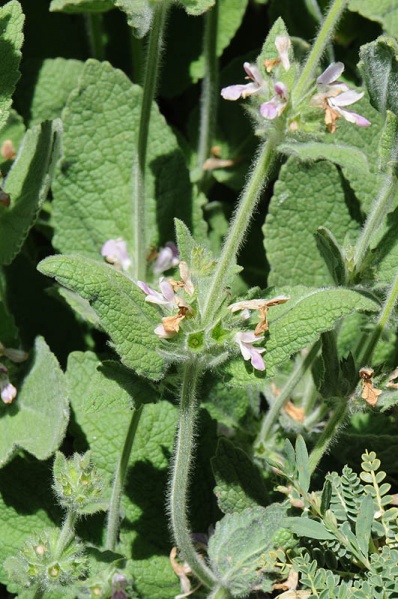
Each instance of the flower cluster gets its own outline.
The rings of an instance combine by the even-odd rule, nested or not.
[[[242,355],[245,360],[250,360],[253,367],[260,371],[265,371],[265,364],[261,354],[265,352],[265,348],[254,347],[253,343],[265,340],[263,333],[268,331],[269,327],[267,315],[269,308],[284,303],[290,299],[288,296],[278,296],[269,300],[259,299],[245,300],[229,305],[228,308],[231,312],[242,311],[246,311],[254,310],[259,312],[259,322],[254,331],[245,331],[236,333],[234,340],[239,346]]]
[[[221,90],[221,94],[224,99],[233,101],[255,95],[268,100],[261,103],[259,110],[261,116],[267,120],[273,120],[281,116],[287,107],[290,99],[290,91],[284,81],[288,81],[283,74],[288,72],[291,66],[289,55],[291,44],[290,38],[286,35],[278,35],[275,40],[275,44],[278,54],[278,58],[264,61],[264,66],[269,76],[263,77],[258,67],[247,62],[243,65],[250,82],[244,85],[240,84],[226,87]],[[325,123],[330,132],[335,133],[337,120],[342,117],[349,122],[365,128],[371,124],[366,118],[345,108],[360,100],[364,94],[351,90],[347,84],[337,80],[344,70],[344,64],[340,62],[330,64],[316,80],[317,92],[310,101],[310,105],[325,110]],[[296,121],[289,126],[293,130],[298,125]],[[290,78],[289,85],[291,86],[292,78]],[[275,74],[272,72],[276,66]]]
[[[159,283],[160,292],[150,288],[144,281],[138,281],[137,284],[146,295],[145,301],[151,303],[159,305],[169,315],[162,318],[162,323],[155,328],[154,332],[161,338],[172,338],[179,332],[180,324],[185,317],[193,315],[193,310],[191,306],[179,292],[184,291],[188,296],[192,297],[194,293],[194,288],[186,261],[181,261],[179,267],[181,281],[176,281],[173,279],[160,278]]]
[[[122,238],[106,240],[101,249],[101,254],[108,263],[114,265],[117,269],[125,272],[129,270],[132,264],[132,261],[129,255],[126,241]],[[172,268],[176,267],[179,263],[179,252],[176,246],[173,242],[167,242],[164,247],[160,247],[159,252],[154,251],[147,260],[155,259],[153,266],[153,271],[156,276]]]
[[[8,371],[7,367],[2,363],[0,363],[0,394],[2,401],[6,404],[10,404],[15,398],[17,394],[17,388],[9,381]],[[5,347],[0,341],[0,357],[3,356],[15,363],[19,363],[27,359],[27,355],[25,351]]]
[[[280,116],[285,109],[289,99],[289,94],[287,86],[282,81],[276,80],[270,80],[263,78],[258,67],[247,62],[243,65],[248,77],[251,81],[247,84],[233,85],[222,89],[221,94],[224,99],[233,101],[241,98],[245,98],[254,94],[267,97],[273,94],[271,99],[261,104],[260,109],[261,116],[268,120],[272,120]],[[264,64],[268,73],[271,73],[274,67],[281,64],[286,72],[290,69],[289,50],[291,46],[291,42],[288,36],[282,35],[276,37],[275,42],[279,58],[272,60],[266,60]]]

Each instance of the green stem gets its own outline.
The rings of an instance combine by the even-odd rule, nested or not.
[[[106,534],[105,548],[114,552],[117,542],[120,523],[120,505],[129,462],[130,455],[138,426],[143,410],[143,405],[133,409],[132,416],[125,440],[122,452],[117,465],[113,482],[110,504],[108,514]]]
[[[225,287],[234,265],[238,251],[241,245],[260,197],[271,171],[276,155],[276,148],[279,142],[279,133],[274,132],[267,140],[262,147],[249,180],[243,192],[237,209],[229,228],[228,234],[224,244],[222,252],[213,275],[203,308],[202,315],[204,326],[211,324],[215,316]]]
[[[75,536],[75,526],[77,518],[76,512],[69,510],[63,524],[60,534],[58,538],[57,546],[55,552],[56,559],[60,558],[63,552]]]
[[[262,426],[257,444],[261,443],[265,444],[271,432],[273,426],[277,420],[284,405],[291,395],[292,392],[304,375],[306,371],[310,368],[317,355],[320,348],[320,341],[313,344],[304,358],[302,358],[291,374],[285,385],[265,416]]]
[[[384,183],[380,191],[379,195],[371,212],[369,215],[361,234],[356,244],[354,256],[354,262],[356,271],[359,271],[366,255],[369,245],[369,243],[373,235],[377,230],[386,214],[390,206],[391,199],[395,194],[397,190],[397,178],[392,174],[387,174],[384,180]]]
[[[344,10],[348,0],[335,0],[332,5],[322,24],[321,28],[312,47],[309,55],[301,73],[298,81],[292,92],[292,99],[294,104],[302,98],[313,84],[317,67],[328,44],[334,30]]]
[[[398,299],[398,272],[391,286],[384,304],[375,327],[372,332],[359,357],[357,366],[362,367],[366,365],[370,362],[373,352],[378,342],[394,311],[394,309]]]
[[[98,14],[88,13],[84,15],[87,34],[88,37],[89,49],[91,57],[103,62],[105,56],[104,40],[103,19],[103,14]]]
[[[209,156],[215,132],[219,91],[218,86],[218,62],[216,49],[217,43],[218,17],[218,0],[216,0],[214,7],[205,14],[204,49],[203,47],[204,59],[204,77],[202,83],[200,113],[200,123],[197,162],[198,171],[202,183],[208,174],[203,168],[204,163]]]
[[[325,428],[318,440],[309,457],[310,474],[312,474],[335,437],[339,429],[346,419],[349,412],[349,399],[342,397],[344,398],[338,398],[339,404],[336,408]]]
[[[143,45],[142,40],[137,38],[133,34],[130,39],[131,39],[131,49],[132,71],[132,80],[137,84],[141,85],[143,77],[143,65],[144,61],[143,50]]]
[[[317,23],[321,24],[323,17],[322,11],[319,7],[317,0],[304,0],[308,11]],[[330,63],[334,62],[335,58],[334,57],[333,45],[329,42],[326,49],[328,55],[328,59]]]
[[[198,410],[196,396],[200,373],[199,365],[195,361],[183,365],[182,382],[180,400],[180,417],[175,450],[172,466],[172,473],[169,492],[169,510],[172,529],[177,547],[180,549],[184,560],[188,563],[194,574],[207,588],[212,589],[218,581],[196,551],[192,542],[188,525],[187,509],[188,501],[188,489],[194,443],[195,423]]]
[[[132,224],[134,232],[134,278],[145,280],[146,270],[147,243],[146,236],[146,209],[145,176],[148,136],[152,103],[155,97],[162,47],[163,35],[165,27],[167,10],[170,3],[164,1],[155,4],[152,26],[149,36],[146,58],[140,119],[138,131],[137,144],[134,155],[132,173],[132,217]]]

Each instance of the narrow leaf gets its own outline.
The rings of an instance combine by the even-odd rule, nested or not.
[[[296,453],[296,462],[298,473],[298,478],[300,486],[303,492],[307,494],[310,484],[310,470],[309,465],[308,452],[303,437],[298,434],[295,447]]]
[[[288,517],[283,519],[282,526],[289,528],[294,533],[302,537],[311,538],[321,540],[332,540],[335,538],[325,527],[322,523],[303,517]]]
[[[22,30],[24,19],[20,3],[16,0],[12,0],[0,8],[0,79],[1,83],[0,100],[0,128],[2,128],[7,120],[11,103],[11,98],[13,94],[18,80],[20,76],[19,67],[21,56],[20,50],[23,42],[23,37]]]
[[[49,10],[53,12],[76,13],[97,13],[107,11],[114,7],[111,0],[52,0]]]
[[[323,257],[330,273],[336,285],[345,285],[347,280],[348,275],[343,252],[333,235],[326,227],[319,227],[315,233],[315,237],[318,249]]]
[[[359,548],[364,556],[367,556],[369,552],[369,543],[374,514],[375,510],[372,495],[365,495],[361,501],[355,528],[356,536]]]
[[[287,155],[292,155],[305,162],[312,162],[316,160],[323,159],[328,160],[336,165],[343,166],[349,164],[351,168],[355,168],[365,174],[369,168],[367,157],[362,151],[355,147],[341,144],[332,144],[316,142],[299,143],[291,142],[289,143],[284,143],[278,146],[278,151]]]

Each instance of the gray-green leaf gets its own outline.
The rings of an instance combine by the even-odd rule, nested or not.
[[[46,122],[27,131],[23,140],[17,157],[5,181],[4,189],[11,197],[11,204],[10,208],[0,207],[0,264],[10,264],[19,251],[30,229],[33,225],[40,209],[47,196],[58,156],[61,127],[61,121]]]
[[[52,0],[49,10],[53,12],[76,13],[97,13],[107,11],[114,7],[111,0]]]
[[[69,416],[69,405],[67,388],[63,373],[56,359],[43,339],[39,337],[36,341],[34,351],[33,364],[18,390],[18,394],[11,405],[0,405],[0,465],[4,466],[15,454],[20,449],[27,451],[40,460],[44,460],[50,457],[59,446],[64,436]]]
[[[372,105],[384,114],[388,109],[398,115],[398,42],[391,37],[381,36],[375,41],[361,47],[359,68],[366,84]]]
[[[385,31],[390,34],[398,38],[398,7],[390,0],[350,0],[348,6],[349,10],[357,12],[369,19],[380,23]]]
[[[53,277],[64,286],[76,292],[89,302],[99,317],[101,325],[111,338],[114,347],[121,357],[123,364],[149,379],[158,380],[163,376],[164,368],[164,361],[158,353],[160,346],[160,341],[154,332],[154,327],[161,321],[156,308],[145,303],[145,297],[142,291],[135,285],[131,279],[111,266],[104,264],[79,256],[53,256],[44,260],[39,264],[38,268],[42,273]]]
[[[283,507],[276,503],[266,508],[260,507],[248,508],[241,512],[226,515],[222,520],[217,523],[215,532],[209,541],[208,552],[212,567],[225,587],[229,589],[234,597],[246,597],[255,586],[263,581],[263,576],[259,567],[259,559],[262,553],[271,548],[273,536],[281,526],[281,522],[285,511]]]
[[[23,37],[22,30],[24,19],[20,3],[15,0],[12,0],[0,9],[0,79],[1,83],[0,100],[0,129],[4,125],[7,120],[11,103],[11,98],[14,92],[16,84],[20,76],[19,65],[21,58],[21,54],[20,50],[23,42]]]

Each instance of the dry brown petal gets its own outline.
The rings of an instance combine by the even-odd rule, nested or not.
[[[372,368],[366,367],[364,367],[360,369],[359,374],[362,380],[365,381],[370,381],[372,378],[374,374],[374,370]]]
[[[340,117],[340,115],[331,107],[329,105],[326,101],[324,107],[325,112],[325,116],[324,120],[327,127],[330,132],[333,133],[336,131],[336,125],[337,121]]]
[[[177,333],[179,332],[179,328],[181,321],[185,318],[185,314],[180,314],[180,311],[179,313],[173,316],[166,317],[162,318],[162,321],[164,329],[166,333],[173,333],[173,332]]]
[[[210,171],[222,168],[228,168],[233,166],[237,163],[235,160],[229,159],[223,159],[212,157],[214,158],[209,158],[205,160],[202,167],[204,171]]]
[[[1,147],[0,152],[2,156],[5,160],[14,160],[16,156],[16,151],[13,144],[11,140],[10,141],[9,139],[4,141]]]
[[[305,413],[303,408],[295,406],[294,403],[293,403],[289,400],[285,405],[283,409],[289,417],[298,422],[303,422],[305,418]]]
[[[373,387],[373,384],[371,380],[363,380],[363,389],[361,397],[370,405],[373,407],[377,404],[378,398],[382,391]]]
[[[311,591],[305,590],[289,590],[277,596],[276,599],[306,599],[311,596]]]
[[[292,567],[285,582],[279,583],[277,583],[273,585],[273,589],[276,590],[278,589],[283,590],[294,590],[297,588],[298,584],[298,574]]]

